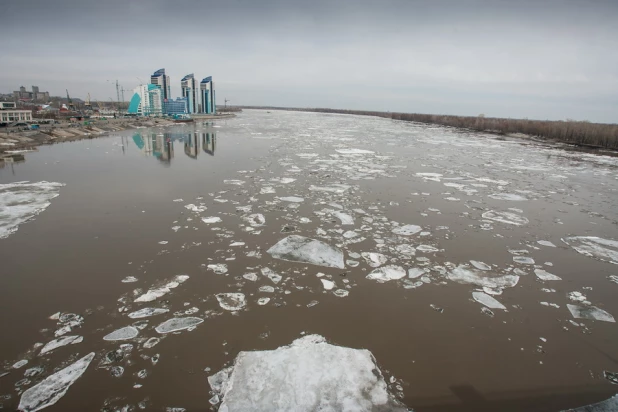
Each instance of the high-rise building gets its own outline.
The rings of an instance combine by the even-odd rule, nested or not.
[[[196,82],[193,73],[187,75],[182,78],[181,83],[181,87],[182,97],[188,98],[188,113],[198,113],[198,102],[196,98],[197,97]]]
[[[141,85],[134,89],[134,93],[126,113],[144,116],[161,116],[163,112],[162,102],[163,104],[162,91],[157,85],[151,84],[146,85]]]
[[[171,99],[170,77],[166,75],[164,67],[163,69],[156,70],[151,77],[151,84],[157,85],[162,90],[162,94],[163,100],[167,99]]]
[[[208,76],[200,82],[200,89],[201,103],[202,113],[212,114],[216,114],[215,93],[214,88],[214,84],[212,80],[212,76]]]

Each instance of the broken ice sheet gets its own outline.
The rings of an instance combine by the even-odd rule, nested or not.
[[[269,351],[239,352],[233,366],[207,378],[211,388],[222,400],[219,411],[249,411],[258,412],[285,411],[306,412],[318,410],[329,411],[406,411],[388,391],[386,383],[371,353],[367,350],[346,348],[328,344],[323,337],[316,335],[309,335],[294,341],[291,345]]]
[[[583,319],[596,320],[608,322],[616,322],[613,316],[607,312],[601,309],[594,306],[580,306],[571,304],[567,304],[567,307],[571,313],[574,318],[579,319]]]
[[[132,326],[128,326],[114,331],[110,333],[103,338],[104,340],[109,341],[127,340],[136,337],[139,333],[138,329]]]
[[[552,242],[544,240],[538,240],[537,243],[543,246],[550,247],[556,247]]]
[[[255,227],[263,226],[266,223],[264,215],[257,213],[259,214],[252,214],[247,216],[243,218],[250,226]]]
[[[501,303],[491,296],[485,293],[481,292],[473,292],[473,296],[474,300],[478,302],[491,309],[499,309],[506,310],[506,307]]]
[[[362,252],[361,255],[368,265],[375,268],[380,266],[386,263],[388,258],[384,255],[380,253],[368,252]]]
[[[325,290],[331,290],[336,286],[335,282],[325,279],[320,279]]]
[[[535,263],[534,259],[533,259],[529,257],[521,256],[513,256],[513,258],[512,258],[515,263],[531,265],[534,265]]]
[[[421,227],[416,225],[405,225],[403,226],[399,226],[393,229],[392,232],[399,235],[407,236],[415,234],[423,230],[422,229]]]
[[[369,150],[350,148],[352,149],[336,149],[335,151],[341,154],[353,155],[364,154],[374,154],[374,152]]]
[[[79,343],[83,341],[83,336],[63,336],[53,340],[47,343],[41,350],[39,354],[40,355],[50,352],[57,348],[71,344],[75,344]]]
[[[288,196],[290,197],[279,197],[280,200],[293,203],[299,203],[304,202],[304,198],[300,197],[292,196]]]
[[[563,279],[556,275],[554,275],[544,270],[540,269],[535,269],[534,271],[536,276],[540,279],[546,281],[558,281]]]
[[[70,365],[51,375],[36,385],[31,387],[24,392],[21,397],[18,409],[25,412],[34,412],[55,404],[59,400],[64,396],[72,384],[82,376],[95,356],[95,352],[92,352]]]
[[[221,218],[216,216],[211,216],[213,217],[204,217],[201,219],[203,223],[208,224],[212,224],[222,222],[222,220]]]
[[[343,184],[332,184],[329,186],[317,186],[311,185],[308,190],[314,191],[318,191],[334,193],[341,194],[348,190],[351,186]]]
[[[149,302],[153,301],[162,296],[168,293],[173,289],[179,286],[180,284],[185,282],[190,277],[187,275],[177,275],[173,280],[164,285],[160,287],[150,289],[145,293],[136,298],[133,302]]]
[[[571,247],[581,254],[614,264],[618,264],[618,241],[605,239],[604,238],[589,236],[575,236],[571,237],[567,237],[562,239],[563,242]]]
[[[203,319],[195,317],[183,317],[179,318],[173,318],[166,321],[157,326],[155,329],[159,334],[164,334],[187,329],[192,328],[202,323]]]
[[[458,283],[469,284],[496,289],[501,289],[513,287],[518,284],[519,276],[507,274],[505,275],[499,275],[495,274],[491,271],[484,271],[472,269],[465,265],[459,265],[459,266],[448,272],[447,276],[449,279]]]
[[[525,197],[517,194],[509,193],[493,193],[495,194],[490,194],[488,197],[498,200],[515,201],[524,201],[529,200]]]
[[[341,212],[335,212],[334,211],[333,216],[337,217],[341,222],[342,225],[354,225],[354,221],[353,217],[348,214]]]
[[[271,299],[268,297],[263,297],[258,299],[257,304],[261,306],[266,305]]]
[[[60,183],[43,181],[32,183],[25,181],[6,184],[0,184],[0,239],[6,238],[13,233],[18,230],[19,225],[23,224],[45,210],[51,203],[50,201],[59,195],[60,188],[66,185]]]
[[[219,303],[220,307],[226,310],[231,311],[237,311],[243,309],[246,305],[246,299],[244,293],[221,293],[216,295],[215,295]]]
[[[388,265],[376,269],[366,276],[367,279],[383,282],[400,279],[406,276],[406,272],[404,268],[400,266],[392,265]]]
[[[470,260],[470,263],[476,268],[480,270],[487,271],[491,270],[491,266],[483,262],[472,260]]]
[[[312,239],[297,235],[290,235],[271,247],[267,252],[275,258],[288,261],[307,263],[320,266],[340,268],[341,269],[345,268],[343,253],[338,249],[318,240]]]
[[[282,279],[282,276],[278,274],[269,268],[267,267],[263,267],[265,268],[261,268],[261,271],[262,275],[267,277],[275,284],[279,283]]]
[[[138,319],[157,315],[166,313],[170,310],[163,308],[145,308],[132,312],[128,314],[128,317],[132,319]]]
[[[258,280],[258,277],[256,273],[251,273],[253,272],[249,273],[243,274],[243,278],[250,281],[254,282]]]
[[[529,223],[528,219],[515,213],[503,211],[490,210],[482,214],[482,217],[485,219],[491,220],[507,224],[519,226]]]
[[[207,265],[207,269],[210,270],[211,270],[216,274],[223,274],[227,273],[228,269],[226,264],[222,264],[221,263],[217,264],[211,264]]]

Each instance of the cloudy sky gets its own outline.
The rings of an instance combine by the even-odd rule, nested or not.
[[[232,104],[301,107],[324,107],[392,111],[548,119],[573,119],[618,123],[618,0],[551,1],[547,0],[398,0],[325,0],[220,0],[216,1],[196,0],[99,0],[22,0],[2,3],[0,17],[0,92],[8,93],[22,86],[37,85],[55,95],[63,95],[66,88],[76,97],[104,100],[116,99],[115,79],[127,90],[148,81],[153,71],[163,67],[171,77],[173,96],[179,96],[181,77],[192,72],[199,78],[214,76],[219,106],[226,97]]]

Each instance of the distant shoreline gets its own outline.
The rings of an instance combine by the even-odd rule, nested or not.
[[[236,106],[245,109],[299,111],[325,113],[373,116],[408,121],[446,126],[475,131],[514,137],[538,138],[550,142],[559,142],[589,149],[618,151],[618,124],[608,124],[569,120],[563,121],[493,118],[481,116],[463,116],[389,112],[333,109],[327,108],[295,108],[264,106]]]

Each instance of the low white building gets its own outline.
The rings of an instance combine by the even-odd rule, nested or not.
[[[32,121],[32,110],[20,110],[16,109],[16,104],[13,102],[0,102],[0,123],[26,122]]]

